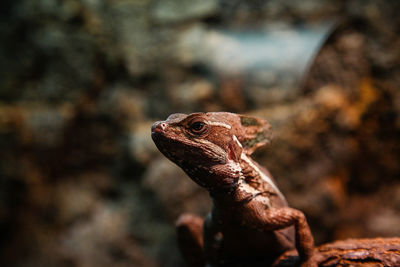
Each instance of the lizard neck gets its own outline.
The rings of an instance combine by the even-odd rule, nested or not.
[[[247,185],[253,189],[254,189],[256,194],[264,194],[262,193],[276,194],[280,199],[285,199],[284,195],[280,191],[269,172],[258,165],[255,161],[250,158],[252,157],[245,155],[247,154],[241,153],[240,164],[242,172],[241,178],[238,184],[242,184],[243,186]]]
[[[238,177],[229,177],[229,179],[236,181],[235,185],[230,187],[224,188],[219,187],[214,189],[210,188],[208,190],[211,196],[214,200],[214,202],[222,203],[239,202],[248,202],[254,200],[262,202],[269,207],[273,206],[271,199],[278,198],[280,203],[286,203],[285,198],[276,185],[271,176],[266,170],[261,167],[246,154],[242,153],[240,159],[235,163],[230,164],[235,164],[235,168],[239,170]]]

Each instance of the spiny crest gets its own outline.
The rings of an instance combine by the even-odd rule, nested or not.
[[[238,115],[240,119],[240,122],[243,133],[237,136],[244,149],[244,151],[247,155],[251,155],[256,149],[267,144],[271,142],[273,136],[272,132],[272,128],[270,124],[266,121],[258,118],[245,115]]]

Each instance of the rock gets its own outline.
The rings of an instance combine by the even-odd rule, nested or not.
[[[23,105],[16,106],[4,105],[0,105],[0,113],[2,113],[2,120],[0,120],[0,131],[9,132],[16,131],[17,135],[20,139],[20,142],[27,144],[32,144],[48,148],[58,146],[62,140],[62,132],[66,124],[72,115],[71,108],[69,105],[62,106],[56,109],[49,107],[29,104],[28,102]]]
[[[194,20],[202,18],[216,14],[218,10],[218,1],[214,0],[188,0],[184,1],[176,0],[158,0],[154,8],[152,13],[153,19],[159,23],[174,23],[181,22],[187,20]]]
[[[120,266],[120,267],[132,265],[139,266],[149,266],[153,267],[157,266],[154,260],[126,236],[126,232],[128,232],[128,225],[127,210],[123,208],[116,208],[109,204],[98,201],[96,207],[87,219],[78,221],[70,227],[69,231],[67,231],[61,236],[57,246],[56,253],[63,255],[65,259],[78,265],[89,266],[87,265],[106,266]]]
[[[348,239],[322,245],[316,248],[320,254],[317,258],[318,266],[322,267],[345,266],[361,266],[369,267],[373,266],[380,267],[395,267],[400,265],[400,238],[376,238],[374,239]],[[273,267],[291,267],[298,266],[299,262],[299,258],[296,251],[290,251],[283,254],[273,265]]]
[[[167,91],[168,96],[170,101],[174,107],[181,112],[190,112],[194,110],[205,110],[204,106],[208,104],[213,101],[214,91],[214,86],[208,80],[202,79],[198,79],[192,81],[184,82],[180,84],[175,87],[169,87]]]
[[[161,201],[164,208],[171,219],[176,220],[178,216],[185,212],[188,212],[204,216],[207,214],[211,206],[211,200],[206,191],[192,181],[182,170],[167,159],[160,156],[160,157],[152,161],[144,176],[143,184],[155,192],[155,193]]]
[[[117,85],[104,92],[101,96],[99,100],[99,109],[106,113],[110,113],[114,118],[117,121],[121,122],[121,124],[125,125],[129,128],[133,125],[146,119],[145,116],[146,115],[145,108],[147,105],[147,95],[143,92],[134,88],[122,85]]]
[[[133,158],[137,160],[141,163],[145,165],[149,164],[152,160],[155,155],[158,155],[158,152],[151,138],[151,126],[153,122],[147,121],[145,122],[140,122],[132,125],[130,135],[129,133],[128,142],[129,150]]]
[[[203,64],[218,74],[224,73],[227,74],[237,74],[245,68],[245,63],[241,57],[240,53],[238,53],[240,48],[237,41],[221,31],[207,29],[201,24],[196,24],[180,33],[175,50],[177,53],[177,59],[182,63],[186,65]]]

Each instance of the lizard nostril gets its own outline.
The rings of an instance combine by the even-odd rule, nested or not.
[[[156,122],[152,125],[151,130],[154,134],[155,133],[161,132],[165,130],[166,128],[166,123],[164,122]]]

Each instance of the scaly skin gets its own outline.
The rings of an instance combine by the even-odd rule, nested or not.
[[[283,195],[279,190],[268,171],[257,164],[250,156],[257,148],[270,142],[272,137],[270,125],[266,121],[247,116],[223,112],[211,112],[213,113],[172,114],[167,120],[154,123],[152,127],[152,137],[159,150],[168,158],[184,170],[192,180],[208,190],[213,200],[213,208],[205,220],[193,215],[182,215],[177,223],[178,240],[183,256],[189,266],[265,266],[269,266],[279,255],[295,247],[301,258],[301,266],[317,267],[313,238],[305,217],[301,211],[289,207]]]

